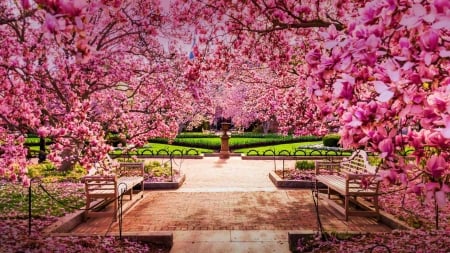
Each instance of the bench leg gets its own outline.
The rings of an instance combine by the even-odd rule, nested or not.
[[[86,210],[84,212],[84,221],[86,221],[88,217],[90,209],[91,200],[88,196],[86,199]]]
[[[377,221],[380,221],[381,219],[380,213],[379,212],[378,199],[378,195],[375,195],[374,198],[374,206],[377,217]]]
[[[348,217],[349,205],[349,196],[344,196],[344,200],[345,204],[344,202],[345,214],[345,220],[348,221]]]
[[[117,221],[118,211],[118,199],[116,196],[114,199],[114,207],[113,216],[113,220],[114,222]]]

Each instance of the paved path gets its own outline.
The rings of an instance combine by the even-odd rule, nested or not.
[[[123,226],[124,232],[161,231],[174,231],[174,245],[171,252],[205,252],[207,248],[209,252],[288,252],[287,232],[294,230],[306,230],[317,231],[317,220],[310,189],[277,189],[269,179],[268,174],[274,167],[273,161],[264,161],[242,160],[238,157],[222,160],[216,157],[209,157],[201,160],[184,160],[181,166],[182,172],[186,174],[186,181],[180,189],[167,191],[146,191],[144,198],[124,215]],[[324,202],[320,202],[320,216],[324,228],[329,231],[391,231],[388,227],[378,223],[374,220],[361,217],[351,217],[348,222],[339,214],[327,206]],[[78,226],[73,232],[91,234],[105,234],[109,231],[118,233],[118,223],[111,223],[111,218],[94,218]],[[284,166],[294,166],[292,161]],[[281,161],[276,165],[281,168]]]

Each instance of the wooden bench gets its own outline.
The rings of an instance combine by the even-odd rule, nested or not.
[[[377,173],[377,167],[369,164],[366,151],[358,150],[353,153],[349,158],[345,159],[338,163],[326,161],[316,161],[316,180],[326,186],[328,191],[328,199],[331,199],[331,194],[336,193],[344,198],[344,208],[336,204],[332,206],[345,215],[347,221],[349,216],[375,216],[379,219],[380,218],[378,202],[379,180]],[[359,204],[356,197],[372,198],[373,209],[357,210],[349,210],[349,204],[350,200],[354,203]]]
[[[96,175],[84,177],[86,200],[86,205],[85,218],[103,216],[107,214],[112,214],[114,222],[117,220],[119,203],[119,197],[123,195],[128,195],[130,200],[132,200],[135,186],[140,185],[140,190],[138,191],[143,199],[144,183],[144,163],[120,163],[115,174],[109,175]],[[100,200],[105,203],[113,202],[113,207],[112,211],[98,212],[94,212],[92,209],[95,200]]]

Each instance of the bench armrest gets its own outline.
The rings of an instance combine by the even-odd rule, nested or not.
[[[126,177],[135,176],[144,177],[144,163],[120,163],[119,167],[117,169],[117,173],[119,176],[120,177]]]
[[[370,177],[374,178],[378,176],[376,174],[364,173],[356,173],[344,172],[344,174],[347,180],[356,179],[358,179]]]
[[[97,182],[112,182],[116,181],[117,176],[115,175],[96,175],[92,176],[86,176],[81,179],[86,183]]]
[[[335,174],[340,172],[340,164],[339,162],[325,161],[321,160],[317,160],[316,162],[315,160],[315,171],[316,175],[322,174],[322,172],[324,172],[323,174]]]

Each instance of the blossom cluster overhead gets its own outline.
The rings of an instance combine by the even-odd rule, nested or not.
[[[78,162],[88,169],[92,163],[101,159],[111,148],[106,142],[107,136],[115,132],[127,139],[129,144],[141,145],[154,136],[174,137],[179,123],[190,119],[197,111],[195,104],[199,93],[192,83],[185,81],[186,69],[186,59],[181,57],[182,51],[172,47],[167,50],[160,42],[164,36],[167,17],[162,14],[159,1],[140,0],[136,1],[74,1],[32,0],[12,1],[7,0],[0,3],[0,41],[3,47],[0,53],[0,138],[1,147],[0,177],[15,180],[20,179],[27,185],[26,170],[26,156],[28,151],[23,144],[27,135],[32,134],[42,138],[51,138],[54,144],[50,146],[48,158],[57,163],[65,161]]]
[[[231,0],[174,0],[169,9],[162,8],[158,0],[78,1],[28,0],[10,1],[0,3],[0,38],[2,45],[0,71],[0,137],[2,144],[0,175],[15,179],[26,174],[26,150],[23,146],[24,137],[28,132],[55,139],[50,156],[55,162],[70,156],[87,166],[104,155],[109,148],[104,139],[110,132],[119,132],[139,146],[152,136],[174,136],[179,125],[216,106],[222,108],[224,114],[243,126],[254,120],[276,120],[284,132],[323,134],[339,128],[341,143],[345,148],[363,148],[382,157],[383,178],[387,182],[408,184],[410,191],[444,203],[449,190],[450,148],[450,2],[446,0],[319,1],[271,0],[239,1]],[[190,58],[175,43],[194,41]],[[407,151],[414,159],[404,158]],[[168,46],[162,45],[162,41],[169,41]]]
[[[383,160],[380,167],[385,182],[408,185],[410,191],[431,200],[435,199],[441,207],[447,201],[450,188],[450,2],[443,0],[422,1],[418,0],[330,1],[259,0],[255,1],[176,1],[172,6],[176,23],[190,22],[198,35],[197,57],[201,71],[200,79],[212,79],[234,90],[224,101],[235,101],[229,112],[235,122],[245,122],[246,117],[253,115],[263,120],[274,116],[284,132],[291,131],[298,134],[321,133],[338,129],[341,136],[341,144],[346,148],[363,148],[376,154]]]

